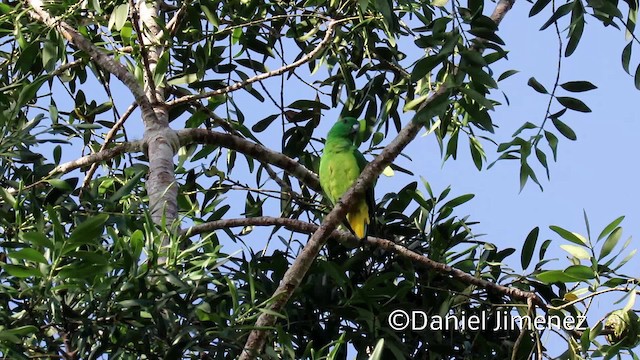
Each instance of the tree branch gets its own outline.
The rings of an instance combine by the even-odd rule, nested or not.
[[[115,76],[125,84],[132,93],[136,101],[146,115],[148,115],[150,120],[156,120],[152,107],[143,89],[132,74],[121,64],[115,61],[97,47],[83,36],[75,29],[65,22],[57,18],[52,17],[49,13],[42,8],[43,4],[42,0],[26,0],[33,10],[28,11],[29,15],[34,19],[40,21],[49,26],[55,29],[68,41],[89,55],[91,60]]]
[[[205,129],[185,129],[177,132],[181,147],[196,143],[216,145],[240,152],[262,162],[270,164],[282,169],[316,192],[320,193],[321,189],[317,175],[293,159],[283,154],[267,148],[261,145],[234,135],[212,131]],[[60,165],[51,171],[49,175],[64,174],[79,168],[112,159],[125,153],[143,152],[143,140],[130,142],[126,142],[74,160]]]
[[[321,42],[310,52],[298,60],[290,64],[269,72],[260,74],[243,81],[237,82],[224,88],[208,92],[198,94],[194,94],[181,97],[172,101],[166,102],[169,107],[199,99],[206,98],[213,96],[229,93],[243,88],[250,84],[275,76],[280,75],[288,71],[296,68],[314,59],[331,41],[336,25],[350,19],[342,19],[340,20],[332,20],[328,23],[325,35]]]
[[[240,360],[254,359],[263,349],[269,329],[275,324],[276,318],[272,313],[281,311],[301,282],[311,265],[330,235],[354,204],[373,183],[386,166],[390,165],[400,153],[415,137],[423,126],[423,122],[417,119],[421,110],[445,96],[449,96],[450,90],[446,84],[442,84],[433,94],[422,103],[412,121],[402,129],[396,138],[370,163],[365,167],[353,186],[346,192],[342,196],[333,209],[324,219],[321,225],[313,234],[304,248],[284,275],[282,280],[272,297],[273,301],[269,307],[269,312],[263,312],[259,317],[245,344]],[[491,18],[497,23],[501,21],[516,0],[500,0]]]
[[[124,125],[124,123],[129,117],[133,112],[137,106],[137,104],[133,103],[126,109],[124,114],[120,118],[114,125],[106,135],[104,142],[101,146],[99,152],[104,151],[111,142],[120,128]],[[82,184],[82,188],[87,188],[98,166],[98,162],[94,162],[89,170],[85,176]]]
[[[178,136],[183,146],[194,143],[216,145],[239,152],[252,157],[262,162],[268,163],[282,169],[296,178],[302,183],[315,191],[320,192],[321,189],[318,178],[315,174],[294,160],[281,153],[272,150],[268,148],[235,135],[228,134],[212,131],[205,129],[186,129],[178,131]]]
[[[323,246],[336,227],[341,223],[350,209],[355,203],[374,182],[379,175],[400,153],[415,137],[423,126],[423,122],[419,122],[414,119],[403,128],[395,139],[370,163],[364,169],[352,187],[342,195],[341,199],[336,203],[333,209],[324,219],[321,225],[313,234],[304,248],[284,275],[283,279],[272,297],[273,301],[269,307],[269,313],[265,312],[261,314],[256,323],[255,328],[250,334],[239,360],[246,360],[255,358],[262,348],[266,340],[267,332],[266,328],[272,327],[275,323],[276,318],[271,312],[280,312],[300,283]],[[447,86],[441,86],[433,95],[425,100],[425,107],[444,96],[448,96],[449,92]]]
[[[425,256],[415,252],[390,240],[374,237],[370,237],[360,240],[354,235],[346,231],[334,230],[328,237],[342,243],[349,244],[357,243],[361,241],[373,246],[386,250],[425,268],[450,276],[467,284],[476,286],[498,294],[508,296],[515,300],[530,301],[542,307],[547,308],[543,300],[535,293],[501,285],[474,276],[445,264],[432,260]],[[281,226],[289,230],[301,233],[312,234],[320,227],[314,224],[295,219],[265,216],[257,217],[228,219],[214,221],[196,225],[182,231],[180,235],[186,238],[224,228],[251,226]]]
[[[76,169],[112,159],[126,153],[141,152],[143,149],[143,143],[142,139],[137,141],[123,143],[108,149],[103,150],[59,165],[50,172],[49,176],[57,174],[64,174],[72,171]]]

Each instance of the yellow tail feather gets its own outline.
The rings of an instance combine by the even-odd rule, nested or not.
[[[368,211],[368,207],[366,203],[367,202],[363,202],[349,213],[347,215],[347,221],[357,237],[361,239],[366,236],[366,228],[370,221]]]

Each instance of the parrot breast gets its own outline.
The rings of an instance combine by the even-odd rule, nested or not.
[[[360,174],[360,168],[356,157],[353,152],[355,149],[351,148],[350,151],[326,151],[331,149],[326,149],[321,159],[319,172],[320,182],[323,189],[331,202],[335,204],[340,198],[353,184]],[[365,199],[361,199],[347,215],[347,221],[354,232],[359,238],[363,238],[366,234],[366,227],[369,223],[369,213],[367,204]]]

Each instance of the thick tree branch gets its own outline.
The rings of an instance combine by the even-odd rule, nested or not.
[[[342,19],[340,20],[332,20],[328,23],[325,35],[321,42],[310,52],[298,60],[290,64],[269,72],[260,74],[243,81],[238,82],[221,89],[203,93],[184,96],[167,103],[168,106],[173,106],[199,99],[206,98],[231,92],[241,89],[250,84],[275,76],[279,75],[296,68],[314,59],[331,41],[336,25],[349,19]]]
[[[142,152],[144,144],[142,140],[130,142],[120,144],[111,148],[100,151],[74,160],[60,165],[53,169],[49,174],[49,176],[57,174],[64,174],[72,171],[76,169],[112,159],[126,153]]]
[[[270,314],[274,312],[280,312],[300,283],[323,246],[336,227],[341,223],[350,209],[364,193],[366,189],[373,185],[375,180],[382,172],[401,152],[415,137],[423,126],[422,122],[412,121],[404,127],[393,141],[370,163],[364,169],[352,187],[344,194],[311,237],[307,244],[284,275],[282,281],[272,297],[273,301],[269,307],[269,313],[265,312],[258,318],[254,329],[250,334],[240,358],[242,360],[254,359],[261,350],[266,340],[267,330],[275,324],[276,317]],[[425,101],[425,107],[445,96],[448,96],[449,92],[447,86],[442,86]]]
[[[530,301],[539,306],[547,308],[543,300],[535,293],[501,285],[479,278],[443,263],[434,261],[425,256],[415,252],[390,240],[374,237],[367,237],[361,241],[371,245],[386,250],[427,269],[445,274],[466,284],[477,286],[497,294],[508,296],[515,300]],[[181,232],[181,236],[190,237],[220,229],[249,226],[281,226],[289,230],[302,233],[313,234],[320,226],[295,219],[276,217],[262,216],[260,217],[242,218],[219,220],[196,225]],[[342,243],[349,244],[357,243],[361,240],[354,235],[345,231],[335,230],[329,234],[329,238],[334,239]]]
[[[272,150],[238,136],[202,129],[185,129],[177,132],[181,147],[193,144],[211,144],[231,149],[252,157],[260,161],[282,169],[313,190],[319,192],[321,189],[317,175],[296,161],[281,153]],[[67,173],[76,169],[112,159],[125,153],[143,152],[143,141],[138,141],[122,143],[111,148],[94,153],[60,165],[51,171],[50,175]]]
[[[282,169],[298,179],[299,181],[315,191],[319,192],[321,189],[318,178],[315,174],[294,160],[281,153],[274,151],[263,146],[240,137],[234,135],[211,131],[206,129],[185,129],[177,132],[183,146],[194,143],[215,145],[234,150],[254,158]]]
[[[398,135],[372,162],[367,165],[351,188],[344,194],[330,213],[325,217],[323,222],[313,234],[304,248],[284,275],[282,280],[272,297],[273,301],[269,307],[270,313],[263,312],[259,317],[245,344],[240,360],[254,359],[262,350],[270,328],[275,324],[276,317],[271,314],[282,310],[295,290],[299,286],[311,265],[332,232],[345,216],[350,209],[363,194],[368,187],[372,186],[377,177],[400,153],[415,137],[423,126],[423,121],[417,121],[421,110],[445,96],[449,96],[450,90],[447,85],[442,84],[435,92],[420,105],[417,115],[411,122],[402,129]],[[500,0],[491,18],[497,23],[501,21],[516,0]]]
[[[132,93],[135,99],[145,114],[148,114],[150,120],[156,120],[152,107],[143,89],[132,74],[121,64],[115,61],[87,39],[75,29],[65,22],[60,19],[52,17],[48,12],[43,9],[43,4],[42,0],[26,0],[33,10],[28,11],[29,15],[36,20],[40,21],[55,29],[68,41],[89,55],[92,61],[115,76],[125,84]]]

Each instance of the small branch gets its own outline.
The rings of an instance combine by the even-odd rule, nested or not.
[[[321,189],[317,175],[293,159],[281,153],[274,151],[256,143],[234,135],[211,131],[206,129],[185,129],[177,132],[181,147],[196,143],[216,145],[240,152],[262,162],[267,163],[282,169],[316,192],[320,193]],[[94,153],[60,165],[51,171],[49,175],[64,174],[79,168],[112,159],[125,153],[143,152],[143,140],[125,142],[111,148]]]
[[[514,344],[512,352],[511,360],[518,360],[517,354],[521,344],[525,337],[528,331],[527,327],[531,326],[530,321],[532,321],[535,308],[531,299],[527,299],[528,308],[527,313],[528,319],[526,323],[527,324],[523,323],[520,333],[517,338]]]
[[[288,71],[296,68],[314,59],[331,41],[336,25],[349,19],[342,19],[340,20],[331,20],[327,27],[325,36],[319,44],[310,52],[298,60],[290,64],[269,72],[260,74],[243,81],[238,82],[221,89],[203,93],[184,96],[175,100],[167,102],[167,106],[173,106],[199,99],[206,98],[218,95],[229,93],[243,88],[250,84],[275,76],[280,75]]]
[[[166,28],[169,32],[169,36],[172,37],[177,33],[179,23],[185,15],[189,2],[184,2],[183,4],[177,11],[167,24]],[[158,35],[158,38],[162,38],[164,34],[161,31]]]
[[[81,167],[87,166],[114,158],[125,153],[136,152],[141,152],[143,149],[143,140],[124,143],[114,147],[88,155],[60,165],[53,169],[48,176],[67,173]]]
[[[548,306],[548,310],[553,310],[560,311],[565,309],[577,303],[582,302],[588,299],[590,299],[605,293],[612,292],[616,291],[627,292],[627,293],[633,291],[637,293],[635,294],[640,294],[640,290],[629,289],[628,287],[618,287],[614,288],[609,288],[597,291],[589,294],[585,296],[566,303],[559,306]]]
[[[178,131],[178,135],[182,146],[194,143],[216,145],[239,152],[282,169],[298,179],[299,181],[315,191],[320,192],[321,189],[318,178],[315,174],[299,163],[283,154],[272,150],[268,148],[235,135],[216,132],[205,129],[186,129]]]
[[[125,122],[138,105],[134,103],[127,108],[125,112],[105,136],[105,139],[99,151],[104,151],[114,138],[119,129],[123,126]],[[83,181],[82,188],[87,188],[98,166],[97,162],[92,164]]]
[[[57,76],[74,67],[80,65],[84,63],[84,59],[77,59],[73,61],[62,65],[54,70],[50,75]]]
[[[150,65],[149,56],[146,46],[147,43],[143,37],[143,32],[141,28],[145,25],[140,21],[139,11],[132,0],[129,0],[129,5],[131,13],[131,21],[133,29],[136,33],[140,48],[140,52],[145,75],[146,77],[146,84],[149,90],[148,97],[154,101],[157,99],[156,92],[156,85],[154,79],[154,75]]]
[[[445,264],[432,260],[425,256],[415,252],[390,240],[374,237],[367,237],[362,241],[372,246],[386,250],[414,263],[422,266],[428,270],[432,270],[449,276],[470,285],[485,289],[494,293],[510,297],[517,300],[529,301],[544,308],[548,307],[535,293],[501,285],[479,278]],[[196,225],[182,231],[181,236],[187,238],[221,229],[233,227],[258,226],[281,226],[289,230],[301,233],[312,234],[318,230],[319,226],[314,224],[295,219],[276,217],[262,216],[259,217],[228,219],[214,221]],[[328,237],[342,243],[349,244],[361,242],[356,236],[347,231],[333,230]]]
[[[155,123],[156,121],[153,109],[143,89],[132,74],[121,64],[115,61],[82,35],[78,31],[62,20],[52,17],[49,13],[42,8],[43,4],[42,0],[26,0],[33,10],[27,11],[31,17],[55,29],[68,41],[89,55],[91,60],[121,80],[129,89],[132,93],[136,101],[146,115],[147,114]]]

